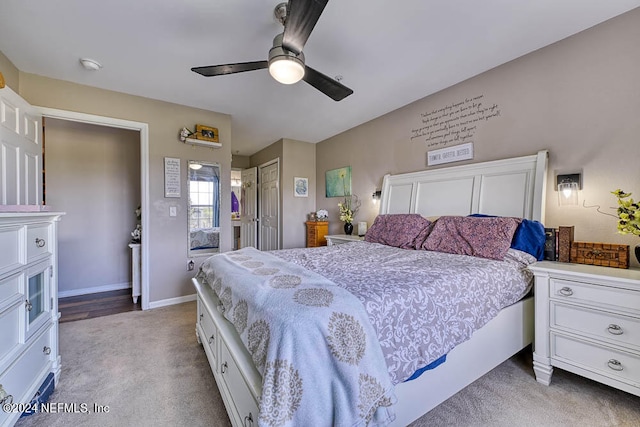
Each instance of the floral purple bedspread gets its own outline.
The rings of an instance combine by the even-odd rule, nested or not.
[[[501,309],[518,301],[530,291],[533,275],[526,267],[537,260],[525,252],[509,249],[503,261],[421,250],[409,250],[368,242],[351,243],[315,248],[277,250],[270,253],[322,275],[350,292],[360,300],[378,337],[392,382],[396,384],[405,381],[418,369],[429,364],[471,337],[473,333],[497,315]]]

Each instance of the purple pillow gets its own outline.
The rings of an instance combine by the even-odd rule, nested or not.
[[[517,218],[503,217],[478,217],[442,216],[434,224],[433,229],[426,239],[418,248],[423,249],[448,253],[466,255],[498,260],[503,260],[510,246],[515,232],[521,220]]]
[[[416,249],[416,239],[432,223],[418,214],[386,214],[377,216],[372,226],[367,232],[365,236],[365,241],[375,243],[406,249]]]

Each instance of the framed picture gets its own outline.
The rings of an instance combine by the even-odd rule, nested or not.
[[[296,177],[294,177],[294,196],[297,197],[308,197],[308,178]]]
[[[208,141],[213,142],[219,142],[219,134],[217,128],[196,124],[196,128],[195,135],[196,139]]]
[[[351,166],[340,168],[326,171],[325,175],[326,193],[326,197],[342,197],[351,195]]]

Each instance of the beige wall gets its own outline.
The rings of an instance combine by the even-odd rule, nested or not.
[[[5,80],[6,85],[10,87],[14,92],[19,93],[19,71],[9,59],[0,51],[0,71],[3,75]]]
[[[138,131],[134,131],[52,119],[45,119],[46,203],[58,210],[66,213],[59,226],[59,291],[64,292],[83,290],[89,293],[89,288],[102,287],[122,288],[130,285],[131,277],[130,251],[127,245],[131,239],[131,232],[137,224],[135,210],[140,204],[140,140]]]
[[[413,131],[425,125],[420,121],[436,109],[480,95],[485,106],[497,105],[501,115],[477,123],[473,137],[475,162],[532,154],[541,149],[550,149],[546,219],[546,226],[576,225],[576,240],[624,243],[634,246],[640,242],[637,237],[616,234],[616,219],[596,212],[596,208],[574,207],[559,208],[555,190],[555,174],[582,171],[584,188],[580,193],[580,205],[601,206],[604,211],[614,213],[609,207],[616,206],[616,200],[609,192],[619,187],[640,199],[640,169],[637,164],[640,157],[640,78],[640,50],[636,47],[640,36],[640,8],[625,14],[555,44],[532,53],[319,143],[317,147],[317,208],[330,209],[330,232],[337,233],[342,226],[337,217],[337,199],[324,198],[324,174],[326,170],[347,165],[352,165],[353,191],[363,198],[363,207],[355,220],[373,221],[377,208],[371,201],[371,192],[381,188],[383,174],[427,169],[426,152],[439,146],[429,147],[425,137],[412,139]]]
[[[231,123],[230,116],[213,112],[81,85],[20,72],[20,95],[33,105],[80,112],[147,123],[149,127],[149,230],[142,231],[149,233],[150,244],[148,250],[150,263],[149,272],[150,302],[194,294],[190,279],[195,272],[187,270],[187,196],[186,173],[188,159],[221,163],[222,170],[221,231],[221,250],[229,250],[232,246],[230,207]],[[195,123],[218,127],[222,149],[185,145],[178,140],[178,132],[184,125],[193,129]],[[164,198],[164,157],[181,158],[181,198]],[[177,206],[177,217],[169,217],[170,206]],[[196,269],[203,258],[197,258]]]
[[[315,157],[316,145],[300,141],[283,139],[283,160],[281,169],[282,207],[282,248],[306,247],[306,232],[305,223],[310,212],[315,211],[316,189],[316,172]],[[294,197],[294,177],[309,178],[309,197]]]
[[[234,155],[232,157],[232,162],[231,167],[235,169],[245,169],[249,167],[250,167],[250,156],[246,156]]]

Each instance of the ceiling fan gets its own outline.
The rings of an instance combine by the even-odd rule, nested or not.
[[[275,7],[274,15],[284,27],[284,32],[277,35],[273,41],[273,47],[269,50],[268,61],[258,61],[220,65],[204,66],[191,68],[191,70],[206,77],[237,73],[267,68],[274,79],[284,84],[292,84],[297,82],[301,79],[333,99],[339,101],[352,94],[353,90],[343,85],[338,81],[327,76],[305,65],[305,58],[302,50],[314,27],[329,0],[289,0],[289,3],[280,3]]]

